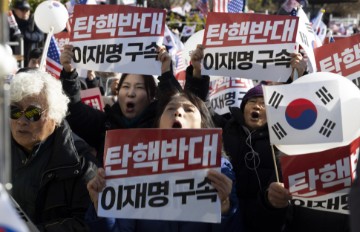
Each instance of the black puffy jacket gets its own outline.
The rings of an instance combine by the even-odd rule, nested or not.
[[[41,231],[88,231],[87,225],[84,222],[84,216],[91,203],[89,195],[86,187],[87,181],[94,177],[96,173],[96,166],[93,161],[94,159],[89,146],[77,136],[72,133],[65,120],[61,126],[57,127],[53,134],[35,148],[31,154],[25,154],[25,151],[12,139],[11,149],[12,161],[12,180],[13,186],[12,195],[19,205]]]

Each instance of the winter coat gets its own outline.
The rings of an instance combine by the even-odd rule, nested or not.
[[[104,112],[94,109],[91,107],[82,103],[80,95],[80,85],[78,75],[76,71],[69,73],[62,70],[61,75],[61,80],[63,84],[63,88],[65,92],[69,97],[71,101],[69,108],[70,114],[66,117],[72,130],[97,150],[99,163],[102,163],[103,159],[103,153],[105,136],[106,130],[117,129],[140,128],[153,128],[157,110],[158,101],[156,100],[152,102],[136,120],[132,120],[132,124],[125,124],[124,116],[121,110],[119,104],[116,103],[111,106],[107,105]],[[181,86],[172,74],[170,70],[157,78],[159,79],[158,88],[158,94],[163,94],[173,88],[181,90]],[[205,88],[197,86],[202,85],[208,88],[208,82],[197,81],[192,79],[188,80],[185,88],[196,94],[198,89]]]
[[[84,216],[91,202],[86,186],[87,181],[94,177],[96,173],[96,165],[91,161],[93,156],[90,152],[90,148],[84,141],[73,135],[67,123],[64,121],[46,140],[34,148],[31,154],[26,154],[22,147],[12,139],[11,147],[12,163],[12,185],[13,183],[12,195],[15,200],[38,228],[42,231],[67,231],[87,231],[88,227],[84,222]]]
[[[222,121],[223,133],[223,141],[225,152],[229,156],[234,168],[236,183],[237,194],[240,204],[240,208],[243,213],[245,224],[248,231],[260,231],[264,230],[275,231],[279,230],[284,222],[286,210],[269,210],[263,202],[266,191],[270,183],[276,181],[276,177],[273,158],[267,125],[251,132],[245,126],[243,114],[240,108],[230,107],[231,119],[227,121]],[[283,220],[275,220],[273,225],[272,222],[264,223],[270,219],[269,214],[278,219],[280,218]],[[215,120],[219,126],[219,120]]]
[[[268,202],[267,195],[267,188],[271,182],[276,182],[275,168],[270,143],[269,133],[267,125],[250,133],[244,126],[244,119],[242,111],[238,108],[230,108],[232,118],[224,125],[223,136],[224,149],[230,157],[233,165],[237,183],[236,187],[240,203],[240,208],[244,215],[244,219],[247,231],[254,232],[270,231],[275,232],[349,232],[349,228],[348,215],[315,210],[290,204],[287,208],[275,208]],[[276,160],[281,183],[282,181],[281,166],[276,157]],[[278,157],[278,152],[274,146],[275,156]]]

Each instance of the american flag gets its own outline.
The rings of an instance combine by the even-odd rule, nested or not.
[[[48,51],[47,55],[46,64],[46,71],[47,71],[53,75],[58,79],[60,78],[60,73],[62,69],[62,66],[60,62],[60,51],[54,36],[52,36],[50,42]]]
[[[208,0],[198,0],[197,4],[196,5],[197,7],[204,16],[206,16],[208,12]]]
[[[236,13],[243,12],[244,2],[244,0],[214,0],[213,5],[213,12],[219,12],[232,13]]]
[[[74,6],[76,4],[87,4],[87,0],[72,0],[70,1],[72,6]]]
[[[293,8],[290,13],[291,16],[297,16],[297,8]]]
[[[183,52],[184,51],[181,50],[177,51],[177,52],[175,56],[175,75],[181,72],[186,70],[186,69],[183,58]]]
[[[231,0],[228,4],[228,12],[231,13],[236,13],[243,12],[244,2],[243,0]]]

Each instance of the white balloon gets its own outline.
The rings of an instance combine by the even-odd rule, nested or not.
[[[35,22],[39,29],[45,33],[49,33],[52,26],[54,29],[54,34],[58,33],[64,30],[65,27],[69,17],[68,13],[65,7],[61,2],[52,0],[48,0],[43,2],[36,7],[34,15]]]
[[[341,142],[310,144],[284,145],[275,145],[279,150],[288,155],[302,154],[318,152],[330,149],[347,145],[360,136],[360,108],[357,106],[360,106],[360,91],[357,87],[352,81],[347,78],[337,74],[326,72],[318,72],[309,74],[302,77],[293,82],[291,85],[295,85],[298,83],[306,83],[311,85],[313,81],[318,81],[320,80],[325,83],[327,81],[337,79],[340,93],[341,112],[342,124],[343,137],[343,141]]]
[[[194,34],[189,38],[188,39],[184,45],[183,54],[184,63],[186,67],[190,65],[191,58],[190,57],[192,51],[195,50],[198,44],[202,44],[204,33],[204,29],[200,30]]]
[[[6,75],[8,75],[16,72],[17,67],[17,63],[15,58],[14,57],[9,51],[6,47],[0,44],[0,58],[1,56],[0,63],[0,78],[2,78]]]

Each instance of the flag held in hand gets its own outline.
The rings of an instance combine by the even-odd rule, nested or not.
[[[360,111],[355,106],[360,104],[360,92],[352,82],[345,78],[339,75],[325,72],[319,72],[304,76],[289,85],[264,86],[264,95],[266,106],[267,117],[271,143],[277,146],[281,150],[279,145],[292,145],[329,144],[339,143],[351,140],[360,132],[360,123],[358,119],[360,115]],[[323,149],[330,149],[323,145]]]

